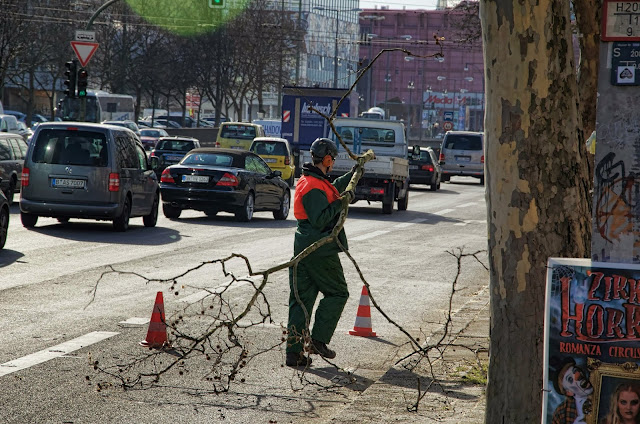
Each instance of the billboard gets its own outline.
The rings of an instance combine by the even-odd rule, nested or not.
[[[544,362],[543,423],[564,424],[587,424],[640,422],[640,265],[596,262],[586,259],[568,259],[550,258],[548,264],[544,335]]]

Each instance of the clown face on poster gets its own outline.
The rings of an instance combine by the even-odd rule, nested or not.
[[[552,424],[607,424],[640,423],[640,265],[594,262],[587,259],[572,259],[550,258],[548,264],[545,322],[544,381],[542,422]]]

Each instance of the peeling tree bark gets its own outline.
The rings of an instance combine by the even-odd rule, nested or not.
[[[550,256],[586,257],[590,244],[590,219],[588,193],[589,174],[577,103],[578,89],[576,80],[568,2],[557,0],[524,1],[484,0],[480,6],[485,54],[486,84],[485,146],[491,295],[491,330],[489,375],[486,416],[486,423],[540,423],[542,389],[543,333],[546,263]]]

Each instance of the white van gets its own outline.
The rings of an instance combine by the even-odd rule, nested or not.
[[[484,184],[484,135],[482,132],[460,131],[448,131],[445,135],[442,144],[439,160],[442,170],[442,182],[449,181],[452,176],[472,176],[480,179],[480,184]]]

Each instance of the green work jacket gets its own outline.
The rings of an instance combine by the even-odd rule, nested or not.
[[[294,240],[294,256],[298,254],[313,243],[329,235],[338,221],[343,201],[337,200],[329,203],[326,193],[319,189],[311,189],[302,196],[302,203],[308,219],[298,219],[297,229]],[[311,254],[323,256],[339,253],[341,249],[336,242],[332,241],[322,246]],[[308,163],[303,166],[303,175],[308,178],[328,179],[317,167]],[[337,178],[332,184],[341,193],[345,190],[352,176],[353,172],[349,172]],[[348,249],[346,234],[343,228],[338,235],[338,239],[344,248]],[[294,201],[294,214],[296,205]]]

